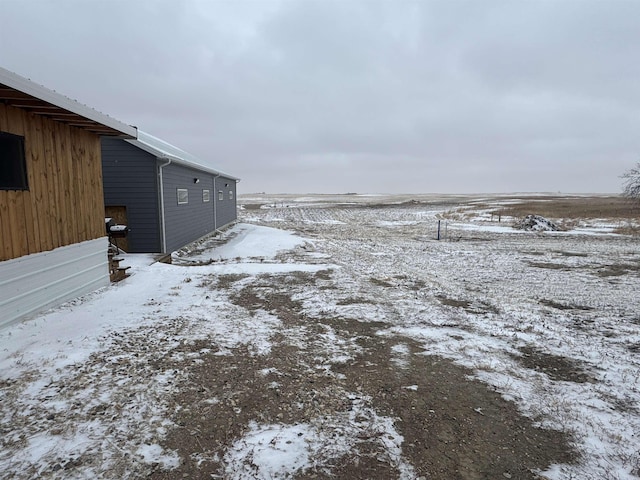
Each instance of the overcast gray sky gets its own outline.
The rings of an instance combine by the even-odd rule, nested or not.
[[[213,166],[242,178],[239,192],[336,192],[440,193],[540,191],[585,192],[620,192],[621,174],[640,160],[640,1],[581,1],[255,0],[251,1],[135,0],[0,0],[0,65],[180,147]]]

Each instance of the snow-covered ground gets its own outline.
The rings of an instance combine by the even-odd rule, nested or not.
[[[218,347],[231,348],[244,343],[257,353],[269,351],[269,339],[277,319],[264,315],[260,327],[256,328],[254,319],[230,305],[222,292],[209,291],[206,297],[202,295],[201,279],[211,275],[242,274],[256,275],[297,271],[316,271],[326,267],[322,264],[287,264],[274,260],[276,253],[305,243],[290,232],[245,224],[234,227],[234,239],[214,253],[219,263],[204,266],[186,267],[157,263],[149,255],[126,255],[123,263],[132,266],[133,276],[25,322],[0,330],[0,384],[3,394],[0,404],[0,478],[125,478],[135,476],[135,463],[159,464],[171,469],[178,461],[175,453],[163,451],[158,442],[172,425],[165,398],[175,392],[176,371],[157,371],[148,364],[150,357],[170,354],[177,344],[215,335]],[[106,405],[117,410],[117,416],[105,418]],[[144,344],[145,354],[139,352],[140,343]],[[88,454],[92,457],[91,463],[84,460]]]
[[[444,356],[472,369],[475,376],[495,388],[541,425],[570,432],[581,457],[576,465],[555,465],[543,474],[550,479],[632,479],[640,475],[640,256],[638,240],[594,227],[572,232],[523,232],[504,227],[508,219],[492,222],[481,213],[446,223],[446,240],[435,241],[437,222],[454,208],[449,204],[394,203],[394,207],[350,206],[343,198],[309,197],[272,199],[266,208],[242,210],[242,222],[225,234],[231,239],[224,245],[206,242],[176,258],[184,264],[154,264],[149,256],[128,255],[133,274],[128,279],[0,332],[0,446],[0,476],[7,478],[132,478],[154,463],[170,471],[181,461],[176,453],[161,447],[167,432],[176,427],[168,397],[174,394],[183,372],[154,368],[154,358],[179,355],[175,347],[206,338],[222,355],[243,344],[254,355],[268,355],[275,332],[284,332],[281,319],[265,311],[250,312],[230,302],[228,290],[201,288],[212,277],[229,274],[247,276],[247,282],[260,275],[329,270],[338,289],[309,289],[295,296],[309,315],[385,322],[379,336],[404,336],[421,341],[426,355]],[[352,448],[364,424],[384,433],[385,448],[402,478],[414,478],[414,469],[402,455],[402,436],[395,430],[393,419],[374,412],[364,398],[353,396],[351,414],[323,419],[319,424],[250,424],[244,436],[234,440],[221,459],[225,478],[285,478],[310,466],[322,455],[339,455]],[[352,352],[329,332],[319,339],[339,362],[347,362]],[[400,344],[393,350],[399,364],[406,361],[409,351]],[[347,200],[381,202],[377,197],[346,196]]]
[[[551,478],[637,478],[640,473],[640,342],[640,246],[637,238],[612,234],[600,225],[566,232],[523,232],[510,227],[514,219],[489,222],[480,210],[476,218],[465,209],[465,221],[441,222],[441,232],[447,241],[436,241],[438,219],[451,212],[449,205],[434,213],[433,205],[419,204],[398,208],[319,208],[304,206],[245,212],[245,220],[278,227],[299,229],[316,240],[317,247],[345,268],[339,271],[352,296],[373,300],[355,305],[332,305],[328,298],[305,298],[306,310],[325,314],[384,321],[392,325],[380,335],[402,335],[422,339],[427,354],[445,356],[473,369],[475,375],[517,403],[522,412],[548,426],[572,432],[582,457],[580,465],[555,467],[546,474]],[[549,359],[565,358],[586,377],[577,381],[523,366],[522,357],[532,350]],[[391,287],[373,292],[372,286],[353,277],[388,283]]]

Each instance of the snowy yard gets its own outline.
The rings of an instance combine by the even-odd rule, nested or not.
[[[513,199],[417,198],[309,196],[301,197],[244,197],[240,223],[225,234],[227,243],[205,242],[175,257],[174,265],[152,263],[148,256],[129,256],[133,277],[19,325],[0,330],[0,475],[4,478],[402,478],[466,478],[640,479],[640,252],[638,238],[612,233],[616,225],[607,219],[580,222],[572,231],[527,232],[510,228],[512,219],[494,217],[489,210]],[[438,219],[444,239],[435,241]]]

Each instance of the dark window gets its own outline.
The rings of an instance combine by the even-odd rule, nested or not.
[[[5,190],[28,190],[24,149],[24,137],[3,132],[0,132],[0,189]]]

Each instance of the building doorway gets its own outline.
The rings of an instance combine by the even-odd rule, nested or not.
[[[105,217],[109,217],[112,218],[114,223],[120,225],[128,225],[127,217],[126,206],[105,206]],[[124,238],[119,238],[113,240],[117,243],[118,248],[127,252],[129,251],[128,238],[126,237]]]

